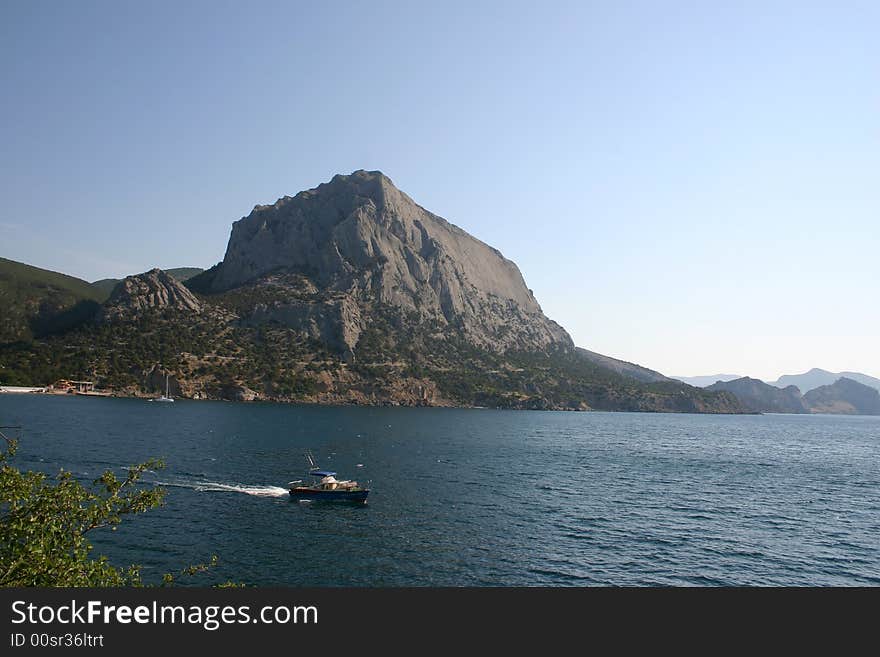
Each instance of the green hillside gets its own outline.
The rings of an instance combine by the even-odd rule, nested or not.
[[[197,275],[202,273],[205,269],[194,267],[183,267],[163,270],[177,280],[182,283]],[[108,278],[92,282],[92,285],[103,293],[104,297],[109,297],[113,289],[122,279]]]
[[[32,385],[69,377],[95,380],[99,388],[122,394],[144,394],[155,389],[151,376],[158,364],[171,375],[180,397],[234,399],[237,390],[251,390],[261,400],[333,404],[477,406],[523,409],[559,409],[735,413],[743,410],[731,392],[714,393],[672,381],[644,382],[608,369],[573,351],[495,353],[472,345],[458,328],[426,321],[417,314],[374,301],[364,307],[364,314],[372,319],[359,338],[356,359],[278,322],[248,322],[257,307],[291,300],[295,291],[259,282],[219,294],[199,297],[200,313],[173,307],[141,309],[128,318],[100,323],[87,323],[61,336],[52,336],[27,344],[0,346],[0,371],[11,385]]]
[[[0,257],[0,340],[0,344],[23,341],[63,331],[79,324],[94,315],[100,303],[106,296],[87,282],[77,278],[6,259]]]

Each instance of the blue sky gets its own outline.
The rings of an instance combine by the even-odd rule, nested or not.
[[[766,378],[816,367],[880,374],[880,306],[877,302],[880,187],[880,4],[873,2],[640,2],[246,3],[12,2],[0,3],[0,193],[0,255],[93,280],[139,272],[151,267],[210,266],[222,258],[231,224],[254,207],[360,168],[382,170],[419,203],[496,247],[517,263],[547,314],[565,326],[579,345],[675,374],[741,373]]]

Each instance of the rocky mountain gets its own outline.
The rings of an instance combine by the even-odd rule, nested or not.
[[[841,372],[835,373],[814,367],[806,373],[795,375],[783,375],[776,381],[769,384],[779,387],[785,387],[789,385],[797,385],[801,390],[809,391],[822,386],[834,384],[837,380],[843,377],[856,381],[880,391],[880,379],[856,372]]]
[[[696,387],[706,387],[720,381],[724,382],[742,378],[742,375],[736,374],[718,374],[714,375],[705,375],[688,377],[684,376],[671,376],[672,379],[680,381]]]
[[[103,305],[98,315],[98,321],[105,322],[133,319],[149,311],[175,310],[196,313],[201,312],[202,304],[194,294],[174,278],[160,269],[154,269],[148,272],[127,277],[116,285],[109,298]]]
[[[193,267],[180,267],[182,268],[163,269],[165,273],[182,283],[203,272],[205,269]],[[108,278],[95,281],[90,284],[105,294],[104,298],[108,298],[116,286],[122,279]]]
[[[516,265],[500,253],[449,222],[425,210],[397,188],[380,172],[357,171],[348,176],[337,175],[328,183],[268,205],[256,206],[250,215],[234,224],[224,259],[213,273],[209,291],[218,293],[262,280],[279,271],[298,274],[299,280],[287,279],[289,294],[256,310],[258,321],[277,321],[296,329],[317,326],[320,339],[341,340],[352,354],[365,323],[357,308],[374,302],[417,315],[418,319],[456,328],[474,345],[494,351],[573,348],[572,340],[562,327],[545,317]]]
[[[6,259],[0,257],[0,344],[31,340],[35,338],[61,332],[83,322],[95,313],[102,295],[87,282],[74,277]]]
[[[753,378],[743,377],[730,381],[719,381],[705,388],[711,391],[727,391],[735,394],[745,407],[754,412],[769,413],[808,413],[808,408],[801,396],[800,390],[795,386],[790,386],[784,389],[780,389]]]
[[[880,393],[874,388],[845,377],[841,377],[834,384],[824,385],[809,391],[804,396],[804,401],[809,405],[811,412],[820,413],[852,414],[867,415],[880,415]]]
[[[653,370],[631,363],[593,352],[583,348],[577,347],[576,351],[583,358],[600,366],[624,376],[645,382],[658,382],[662,381],[671,382],[673,379]]]
[[[576,350],[566,330],[545,316],[515,264],[494,249],[416,204],[379,172],[358,171],[270,205],[259,206],[234,225],[223,262],[181,283],[158,269],[120,281],[96,317],[62,336],[0,350],[0,372],[11,384],[84,377],[121,394],[147,394],[165,374],[182,397],[252,399],[343,404],[467,405],[510,408],[732,413],[745,411],[733,393],[698,389],[669,379],[652,370],[585,350]]]
[[[792,385],[782,389],[755,379],[744,377],[730,382],[718,382],[705,389],[715,391],[727,391],[734,394],[747,409],[754,412],[771,413],[820,413],[876,415],[880,414],[880,392],[873,388],[841,376],[833,384],[821,386],[801,395],[799,388]]]

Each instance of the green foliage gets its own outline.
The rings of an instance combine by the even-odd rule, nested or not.
[[[166,273],[182,283],[197,275],[201,274],[205,269],[194,267],[181,267],[179,268],[173,268],[164,270]]]
[[[106,295],[85,281],[73,277],[5,259],[0,257],[0,345],[20,341],[28,341],[33,338],[65,331],[89,319],[97,309],[97,303],[103,301]]]
[[[501,354],[475,346],[454,326],[442,325],[421,319],[416,313],[403,314],[390,307],[375,304],[371,316],[371,323],[361,335],[357,348],[359,362],[351,367],[364,377],[382,379],[404,376],[432,380],[447,399],[466,405],[524,409],[579,409],[645,411],[678,411],[737,410],[736,400],[723,399],[716,394],[674,382],[645,383],[603,367],[573,351],[559,348],[543,352],[509,352]],[[403,365],[390,365],[396,361]]]
[[[187,278],[184,282],[185,286],[195,293],[202,294],[206,294],[210,293],[214,279],[219,270],[220,263],[217,264],[204,271]]]
[[[107,278],[92,282],[92,286],[98,290],[105,298],[109,298],[114,288],[122,279]]]
[[[140,480],[145,471],[162,468],[161,461],[151,460],[129,468],[124,480],[107,471],[88,488],[76,480],[70,472],[62,471],[53,479],[42,473],[18,470],[10,462],[17,449],[17,442],[4,437],[6,442],[0,449],[0,586],[68,586],[73,587],[144,586],[139,569],[135,564],[121,569],[112,565],[102,556],[94,557],[88,535],[96,531],[114,531],[125,516],[142,513],[163,503],[165,492],[162,488],[141,485]],[[216,555],[210,563],[191,566],[181,571],[181,575],[193,575],[216,564]],[[168,574],[163,577],[163,584],[173,584],[178,576]]]
[[[99,387],[123,392],[154,392],[143,375],[158,365],[209,398],[223,396],[237,386],[246,386],[266,398],[281,401],[384,402],[414,403],[435,402],[508,408],[703,412],[740,410],[735,399],[675,382],[645,383],[606,368],[570,349],[499,353],[474,345],[459,327],[370,299],[362,300],[361,315],[365,319],[352,360],[307,337],[304,332],[276,323],[255,324],[251,315],[258,304],[323,303],[332,300],[302,273],[278,272],[260,282],[202,298],[203,312],[196,314],[167,309],[142,313],[137,319],[104,324],[86,324],[68,333],[29,343],[0,345],[0,380],[11,385],[45,385],[63,377],[94,380]],[[439,398],[421,396],[426,387],[439,392]],[[213,275],[211,269],[191,280]]]
[[[198,564],[189,566],[181,570],[179,574],[167,573],[162,576],[162,586],[168,586],[173,585],[179,577],[186,577],[193,576],[200,573],[205,572],[214,567],[218,564],[219,560],[217,555],[212,555],[211,560],[206,564]],[[220,585],[226,587],[234,587],[239,585],[231,582]]]

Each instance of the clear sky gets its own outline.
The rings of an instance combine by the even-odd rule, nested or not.
[[[518,264],[546,313],[567,328],[578,345],[678,375],[728,372],[770,378],[815,367],[880,374],[880,307],[878,293],[880,227],[880,2],[663,2],[291,2],[51,2],[3,0],[0,11],[0,255],[91,280],[177,266],[209,266],[222,259],[231,223],[263,204],[359,168],[382,170],[416,201],[497,248]]]

